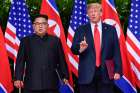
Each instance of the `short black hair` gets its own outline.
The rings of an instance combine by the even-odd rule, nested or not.
[[[37,16],[36,14],[33,20],[33,22],[38,18],[42,17],[40,18],[46,18],[44,19],[48,20],[48,16],[43,14],[38,14]]]

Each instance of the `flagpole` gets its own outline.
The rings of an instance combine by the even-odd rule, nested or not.
[[[10,0],[12,4],[12,2],[14,0]]]
[[[19,93],[21,93],[21,88],[17,89],[19,90]]]

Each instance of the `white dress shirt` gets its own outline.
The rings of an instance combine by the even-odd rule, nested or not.
[[[102,24],[101,20],[97,23],[98,27],[97,28],[99,32],[100,36],[100,44],[101,46],[102,38]],[[92,23],[91,21],[91,27],[93,38],[94,38],[94,31],[95,23]],[[93,40],[94,40],[95,39],[93,39]]]

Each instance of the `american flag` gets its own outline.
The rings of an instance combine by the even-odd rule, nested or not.
[[[68,31],[67,44],[70,50],[72,43],[73,39],[76,29],[81,25],[83,25],[87,23],[88,21],[86,10],[86,6],[87,6],[86,0],[74,0],[73,11],[71,16],[70,25]],[[70,64],[71,64],[72,71],[78,78],[78,66],[79,60],[78,56],[77,56],[71,53],[73,52],[69,51],[68,55]]]
[[[125,39],[122,28],[121,27],[119,19],[117,12],[115,8],[115,5],[114,0],[102,0],[103,15],[102,17],[103,21],[107,23],[108,24],[115,26],[117,32],[120,45],[120,50],[122,59],[123,75],[120,80],[115,81],[115,84],[125,93],[136,93],[135,83],[133,79],[132,69],[131,71],[130,66],[130,65],[127,59],[127,52]]]
[[[129,17],[129,23],[127,31],[127,39],[126,41],[128,57],[131,67],[131,71],[132,70],[134,74],[134,78],[136,83],[139,88],[140,88],[140,0],[131,0],[131,13]]]
[[[26,0],[12,0],[11,8],[10,9],[9,16],[7,24],[6,32],[5,32],[6,48],[8,52],[9,57],[13,59],[15,63],[15,61],[17,56],[18,50],[20,43],[21,38],[22,38],[33,33],[32,22],[31,22],[27,7],[25,1]]]

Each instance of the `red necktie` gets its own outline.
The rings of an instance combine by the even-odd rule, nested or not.
[[[100,45],[100,35],[99,31],[97,27],[98,27],[97,23],[94,28],[94,43],[96,55],[96,66],[99,67],[100,65],[100,54],[101,50]]]

